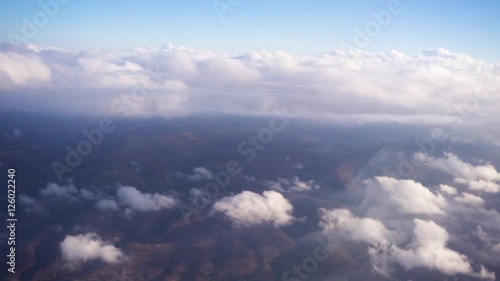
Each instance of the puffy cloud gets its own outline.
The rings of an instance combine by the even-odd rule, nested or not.
[[[440,194],[435,194],[420,183],[412,180],[400,180],[389,177],[379,176],[365,182],[368,184],[373,185],[378,188],[374,192],[377,200],[383,204],[387,204],[383,201],[387,200],[399,208],[400,211],[407,214],[443,214],[444,212],[443,208],[446,207],[447,203],[444,197]]]
[[[496,182],[488,181],[480,179],[481,180],[470,180],[458,178],[455,178],[455,182],[463,184],[468,186],[469,189],[473,191],[481,191],[489,193],[496,193],[500,192],[500,184]]]
[[[134,187],[128,186],[121,186],[117,192],[117,197],[120,204],[125,206],[133,210],[142,212],[153,211],[157,211],[163,209],[168,209],[172,208],[176,205],[176,201],[171,197],[163,195],[156,193],[155,194],[143,193]]]
[[[418,219],[414,219],[414,240],[410,249],[402,249],[397,247],[393,247],[391,254],[397,262],[407,269],[418,268],[422,268],[435,269],[447,274],[451,275],[459,273],[494,280],[494,274],[489,272],[482,268],[480,272],[474,272],[469,260],[466,256],[461,254],[446,247],[449,237],[446,230],[431,220],[427,221]]]
[[[485,202],[481,197],[468,193],[462,193],[462,195],[454,197],[455,201],[465,204],[474,206],[479,207],[483,206]]]
[[[319,187],[318,185],[314,185],[314,181],[313,180],[305,181],[301,181],[298,177],[294,177],[292,180],[290,190],[293,191],[309,191],[314,189],[318,189]]]
[[[450,195],[456,195],[458,193],[456,188],[453,187],[445,184],[441,184],[439,187],[440,191],[443,193]]]
[[[70,184],[61,186],[57,184],[53,183],[49,183],[44,189],[40,190],[40,194],[45,197],[56,200],[58,199],[62,199],[70,201],[76,201],[77,199],[78,190],[76,188],[73,184]]]
[[[189,191],[189,193],[191,197],[191,204],[194,206],[198,206],[202,208],[206,206],[211,202],[212,198],[205,190],[201,189],[194,188]]]
[[[366,242],[372,268],[377,272],[391,278],[405,274],[394,270],[399,267],[409,270],[413,269],[436,270],[448,275],[464,274],[472,277],[493,280],[496,276],[478,263],[485,263],[488,259],[480,258],[474,252],[476,263],[469,259],[470,254],[468,247],[460,247],[464,253],[448,247],[449,235],[445,228],[434,221],[443,223],[458,233],[453,245],[459,245],[464,242],[470,243],[469,238],[464,241],[459,240],[465,235],[461,232],[471,233],[466,222],[482,223],[496,230],[496,211],[487,211],[482,208],[484,201],[481,197],[468,193],[460,193],[456,188],[444,184],[438,185],[439,193],[413,180],[402,180],[384,176],[377,176],[361,182],[361,195],[364,200],[355,207],[356,214],[364,214],[360,216],[354,215],[351,210],[346,208],[327,211],[320,208],[322,215],[320,225],[324,232],[332,234],[337,239]],[[497,242],[492,240],[487,246],[493,250]],[[460,225],[455,224],[456,220],[455,216],[460,216]],[[449,200],[445,199],[441,193],[448,195]],[[463,204],[477,207],[471,208],[464,207]],[[479,172],[471,174],[483,174]]]
[[[43,196],[53,200],[58,200],[77,201],[80,199],[85,199],[90,200],[95,199],[95,195],[90,191],[86,189],[82,189],[78,190],[72,183],[65,185],[60,185],[53,183],[49,183],[45,188],[40,190],[40,194]]]
[[[349,209],[336,209],[330,210],[320,209],[321,217],[319,225],[327,234],[337,236],[341,233],[345,239],[364,242],[369,244],[369,252],[374,270],[388,276],[393,265],[398,264],[407,270],[418,268],[437,270],[448,275],[454,275],[459,273],[481,278],[494,280],[494,273],[490,272],[481,266],[479,271],[475,271],[468,257],[447,247],[449,235],[445,229],[431,220],[413,219],[413,236],[410,242],[400,237],[408,237],[403,229],[395,230],[388,229],[381,220],[372,218],[354,216]]]
[[[496,252],[500,252],[500,243],[499,243],[495,245],[494,245],[492,249],[492,250]]]
[[[476,191],[482,191],[492,193],[500,192],[500,184],[497,183],[500,181],[500,174],[492,164],[484,164],[476,166],[461,160],[457,155],[450,153],[444,153],[444,157],[440,158],[436,158],[420,152],[414,155],[415,159],[416,160],[427,165],[432,168],[451,175],[455,177],[455,182],[467,185],[469,189]]]
[[[22,54],[9,51],[7,52],[0,52],[0,81],[3,81],[2,85],[8,89],[11,88],[15,88],[19,86],[35,86],[42,82],[49,82],[52,78],[51,70],[36,53],[32,54]]]
[[[310,57],[298,57],[280,52],[250,52],[236,56],[169,45],[111,53],[98,50],[71,52],[53,48],[14,46],[0,46],[0,83],[0,90],[23,90],[37,85],[36,93],[19,93],[3,107],[49,107],[55,110],[97,114],[120,114],[104,104],[111,104],[118,96],[117,89],[131,89],[141,87],[147,94],[146,99],[131,110],[130,114],[138,116],[176,116],[211,111],[230,113],[269,115],[272,109],[286,107],[290,113],[302,117],[312,117],[350,123],[381,122],[416,123],[449,123],[449,115],[443,116],[453,103],[459,105],[472,98],[479,99],[482,115],[477,118],[493,118],[498,115],[494,105],[500,100],[487,90],[498,86],[497,74],[494,65],[485,63],[460,54],[455,54],[445,50],[436,50],[417,55],[405,55],[397,52],[373,53],[363,51],[333,52]],[[68,108],[68,104],[54,101],[74,98],[90,100],[88,88],[99,92],[91,102]],[[33,105],[26,104],[26,100],[31,100]],[[476,91],[478,87],[483,87],[480,93]],[[34,99],[28,99],[24,95],[28,95]]]
[[[193,169],[193,175],[189,175],[188,178],[189,180],[194,181],[208,180],[212,178],[212,173],[207,169],[203,167],[198,167]]]
[[[275,191],[264,191],[262,195],[248,191],[244,191],[239,194],[221,199],[216,202],[213,207],[214,211],[223,213],[227,216],[238,226],[247,226],[263,224],[271,224],[277,227],[290,224],[294,219],[292,215],[293,207],[284,196]]]
[[[387,275],[389,274],[391,264],[398,264],[407,270],[421,268],[431,270],[436,270],[448,275],[463,274],[474,277],[490,280],[495,280],[495,274],[482,266],[479,266],[479,271],[475,271],[468,257],[447,247],[449,236],[448,232],[442,227],[431,220],[414,219],[413,238],[409,243],[394,243],[388,246],[382,247],[372,247],[369,252],[375,269],[380,273]]]
[[[393,234],[388,230],[380,220],[369,218],[362,218],[355,216],[347,209],[334,209],[332,210],[320,209],[321,219],[318,225],[325,231],[338,231],[342,232],[355,241],[361,241],[376,245],[387,245],[392,238]]]
[[[109,263],[116,263],[122,261],[125,256],[120,250],[111,244],[103,241],[101,239],[96,233],[88,233],[75,236],[67,235],[60,245],[63,259],[71,264],[78,265],[85,262],[95,260],[100,260]]]
[[[500,252],[500,241],[496,239],[493,238],[484,231],[482,227],[478,225],[476,228],[475,232],[474,230],[474,235],[475,235],[489,247],[490,247],[492,251],[496,252]]]
[[[289,191],[299,192],[310,191],[321,188],[319,186],[319,185],[314,184],[314,180],[304,181],[300,180],[298,177],[294,177],[290,180],[282,178],[281,178],[276,181],[265,181],[264,184],[268,186],[270,188],[276,191],[282,192]]]
[[[117,203],[114,199],[102,199],[95,203],[96,208],[102,211],[117,211],[120,209]]]

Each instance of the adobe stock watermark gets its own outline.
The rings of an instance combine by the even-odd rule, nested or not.
[[[416,162],[413,156],[414,155],[419,152],[423,152],[429,155],[433,155],[436,150],[436,146],[447,141],[457,133],[463,125],[466,120],[470,118],[479,111],[480,105],[488,100],[497,90],[490,85],[490,81],[492,80],[492,75],[489,74],[488,81],[480,83],[476,88],[473,94],[468,95],[459,103],[449,107],[445,115],[442,116],[445,121],[450,118],[453,120],[450,128],[434,127],[427,138],[421,139],[415,139],[414,143],[418,148],[418,150],[411,152],[407,158],[402,155],[398,155],[399,164],[398,167],[398,174],[404,178],[408,178],[412,177],[416,170],[415,167],[422,165],[422,163]]]
[[[60,163],[59,161],[52,161],[51,166],[59,182],[64,181],[64,175],[72,173],[83,161],[87,157],[93,152],[94,148],[100,145],[104,140],[105,135],[108,135],[115,131],[116,127],[110,118],[102,118],[99,122],[97,127],[90,130],[82,130],[83,139],[77,143],[75,147],[72,147],[68,145],[65,148],[67,152],[64,158],[64,163]],[[144,102],[148,96],[148,92],[145,86],[141,85],[142,86],[133,87],[128,94],[123,94],[111,102],[110,107],[111,111],[122,119],[132,115]],[[157,64],[156,72],[148,70],[148,73],[154,82],[161,83],[161,80],[167,76],[167,73],[159,72]]]
[[[224,20],[224,16],[225,14],[234,12],[235,9],[242,4],[243,0],[216,0],[212,2],[212,5],[218,16],[219,20]]]
[[[189,224],[191,215],[198,215],[200,211],[206,208],[217,199],[222,189],[226,188],[233,179],[241,175],[243,170],[243,164],[235,160],[231,160],[226,163],[226,169],[212,175],[213,180],[204,185],[201,191],[203,197],[190,204],[185,204],[179,201],[177,205],[185,221]],[[286,109],[281,110],[273,110],[274,115],[270,120],[268,126],[259,130],[257,134],[249,137],[238,145],[237,150],[240,155],[245,157],[244,162],[249,163],[253,162],[257,157],[259,152],[263,151],[274,139],[275,135],[283,131],[290,123],[290,119],[295,117],[287,114]]]
[[[38,5],[40,9],[33,14],[30,18],[24,17],[21,18],[22,25],[20,34],[12,32],[7,33],[8,39],[11,44],[28,44],[39,32],[42,29],[48,25],[51,19],[55,17],[60,11],[62,6],[68,4],[71,0],[39,0]]]
[[[384,28],[387,28],[392,21],[394,16],[398,15],[402,12],[404,8],[402,4],[399,0],[390,0],[384,9],[377,11],[371,11],[370,13],[372,20],[369,21],[361,28],[355,25],[354,30],[355,34],[352,40],[353,45],[349,44],[345,42],[341,43],[340,49],[345,51],[359,49],[363,49],[367,47],[371,43],[374,38],[378,37]]]

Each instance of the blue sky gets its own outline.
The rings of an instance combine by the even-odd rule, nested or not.
[[[159,45],[167,43],[236,54],[253,50],[279,50],[300,55],[307,55],[339,49],[343,42],[352,44],[356,27],[363,29],[373,18],[370,12],[386,9],[390,0],[354,1],[243,0],[230,11],[225,12],[223,20],[217,15],[213,0],[183,1],[164,1],[94,0],[80,1],[75,0],[60,6],[59,12],[28,41],[39,44],[55,46],[75,50],[90,48],[100,48],[108,50],[127,49],[140,46]],[[391,22],[363,49],[370,51],[389,51],[394,49],[407,53],[418,53],[425,49],[441,47],[455,52],[464,53],[489,62],[500,62],[500,54],[497,50],[500,42],[500,1],[446,0],[434,1],[402,0],[403,12],[392,16]],[[10,31],[20,35],[23,25],[22,17],[32,20],[34,14],[42,9],[38,1],[25,1],[5,0],[0,3],[0,41],[7,41]],[[234,0],[220,0],[220,3],[239,2]]]

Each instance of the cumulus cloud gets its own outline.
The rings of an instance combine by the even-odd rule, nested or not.
[[[489,272],[482,267],[480,272],[475,273],[469,260],[466,256],[461,254],[446,247],[449,237],[448,232],[443,228],[431,220],[427,220],[414,219],[414,240],[410,249],[402,249],[398,247],[393,247],[391,254],[397,262],[407,269],[417,268],[421,267],[431,269],[435,269],[447,274],[451,275],[459,273],[494,280],[494,274]]]
[[[489,245],[491,245],[493,240],[488,234],[484,232],[483,228],[479,225],[478,225],[475,230],[474,233],[479,239]]]
[[[262,195],[249,191],[244,191],[239,194],[232,196],[223,198],[219,200],[214,204],[213,208],[215,212],[219,212],[225,214],[236,226],[247,226],[263,224],[271,224],[277,227],[291,224],[294,219],[292,215],[293,207],[284,196],[275,191],[264,191]]]
[[[430,167],[437,170],[451,175],[455,177],[454,179],[456,183],[467,185],[470,190],[477,191],[481,191],[491,193],[495,193],[500,192],[500,174],[492,164],[483,164],[476,166],[461,160],[457,155],[450,153],[444,153],[443,158],[436,158],[420,152],[414,155],[415,160],[425,164]]]
[[[52,78],[52,73],[50,68],[37,53],[25,54],[27,53],[22,54],[14,51],[7,51],[5,52],[0,52],[0,81],[3,81],[2,85],[8,89],[14,88],[18,86],[27,86],[32,87],[41,84],[41,82],[49,82]]]
[[[193,175],[189,175],[188,178],[189,180],[194,181],[208,180],[212,178],[212,173],[207,169],[203,167],[198,167],[193,169]]]
[[[452,186],[444,184],[428,187],[416,181],[399,179],[386,176],[376,176],[358,182],[362,198],[360,205],[329,210],[320,209],[321,217],[319,224],[325,234],[340,240],[336,243],[342,243],[346,241],[363,242],[370,257],[370,264],[375,271],[390,278],[405,279],[405,271],[416,269],[428,271],[438,271],[447,275],[463,274],[476,278],[495,280],[495,275],[481,264],[491,266],[490,259],[477,256],[478,252],[471,253],[467,246],[474,230],[468,229],[470,222],[484,224],[493,230],[497,229],[498,213],[493,210],[484,210],[484,199],[471,193],[461,192]],[[486,236],[483,232],[475,232],[475,236],[481,235],[481,240],[486,240],[490,253],[480,253],[486,257],[492,255],[498,242]],[[446,229],[453,229],[453,244],[449,245],[450,235]],[[482,175],[481,171],[468,174]]]
[[[474,232],[475,237],[476,236],[482,241],[489,247],[490,247],[493,252],[500,252],[500,239],[498,238],[494,238],[487,234],[479,224]]]
[[[44,197],[46,197],[52,200],[78,201],[80,199],[85,199],[90,200],[95,199],[95,195],[90,191],[86,189],[81,189],[79,190],[71,183],[64,185],[59,185],[55,183],[49,183],[45,188],[40,190],[40,194]]]
[[[393,234],[388,230],[380,220],[369,218],[362,218],[355,216],[347,209],[334,209],[332,210],[320,209],[321,219],[318,225],[325,231],[338,231],[342,232],[353,240],[356,241],[361,241],[376,245],[387,245],[392,238]]]
[[[421,268],[432,270],[436,270],[448,275],[454,275],[459,273],[481,278],[493,280],[495,275],[481,266],[479,271],[475,271],[468,257],[447,247],[449,235],[445,229],[431,220],[413,219],[413,228],[409,234],[404,228],[396,229],[388,229],[381,219],[354,216],[349,209],[334,209],[330,210],[320,209],[321,217],[319,224],[324,232],[335,237],[342,235],[347,240],[364,242],[370,245],[368,249],[374,270],[388,277],[396,264],[407,270]],[[404,239],[401,237],[409,237]]]
[[[412,180],[400,180],[384,176],[378,176],[373,179],[365,181],[373,191],[372,193],[375,198],[369,198],[368,200],[373,199],[384,205],[388,203],[384,201],[388,201],[398,208],[402,213],[411,214],[425,214],[429,215],[434,214],[444,214],[444,208],[447,204],[446,199],[439,193],[436,194],[431,191],[420,183]]]
[[[119,211],[120,209],[117,203],[114,199],[102,199],[95,203],[96,208],[102,211]]]
[[[500,243],[499,243],[495,245],[494,245],[492,249],[492,250],[496,252],[500,252]]]
[[[95,260],[100,260],[107,263],[116,263],[122,261],[125,256],[120,250],[111,244],[103,241],[96,233],[88,233],[74,236],[67,235],[60,245],[63,259],[68,262],[74,265],[79,265],[85,262]]]
[[[479,207],[483,206],[485,202],[482,198],[473,194],[467,193],[463,193],[459,196],[454,197],[455,201],[465,204],[474,206]]]
[[[439,187],[440,191],[443,193],[450,195],[456,195],[458,193],[457,189],[451,186],[445,184],[441,184]]]
[[[158,194],[159,193],[151,194],[147,193],[143,193],[134,187],[128,186],[121,186],[117,192],[117,197],[120,204],[126,206],[132,210],[142,212],[153,211],[157,211],[163,209],[168,209],[172,208],[176,205],[176,201],[172,197]]]
[[[63,185],[61,186],[57,184],[53,183],[49,183],[45,188],[40,190],[40,194],[45,197],[56,200],[61,199],[67,200],[70,201],[76,201],[77,199],[78,190],[76,188],[73,184]]]
[[[479,180],[471,180],[459,178],[455,178],[455,182],[462,184],[467,185],[470,190],[475,191],[481,191],[489,193],[496,193],[500,192],[500,185],[498,182],[494,182],[481,179]]]
[[[318,184],[314,184],[314,180],[304,181],[295,176],[291,179],[281,178],[275,181],[271,180],[265,181],[264,184],[273,190],[281,192],[289,191],[298,192],[310,191],[315,190],[320,188]]]
[[[491,181],[500,179],[500,175],[497,171],[494,166],[490,164],[475,166],[469,163],[463,161],[456,155],[452,153],[445,152],[443,158],[437,158],[433,157],[421,152],[419,152],[414,155],[415,159],[424,163],[437,170],[448,173],[457,177],[465,179],[476,180],[481,179]]]
[[[294,177],[291,182],[291,186],[289,189],[292,191],[309,191],[314,189],[318,189],[320,187],[317,185],[315,185],[313,180],[305,181],[301,181],[298,177]]]
[[[394,51],[386,53],[373,53],[362,51],[336,51],[309,57],[300,57],[280,52],[250,52],[234,56],[226,54],[168,45],[110,53],[100,50],[88,50],[73,52],[52,48],[4,45],[0,47],[0,91],[15,90],[20,92],[3,107],[48,107],[54,110],[96,114],[117,114],[110,105],[118,97],[116,89],[130,89],[141,87],[147,94],[147,98],[130,110],[130,114],[138,116],[178,116],[209,111],[250,114],[271,114],[272,108],[286,107],[291,114],[302,117],[312,117],[343,122],[449,123],[454,114],[443,114],[454,104],[459,105],[472,98],[487,102],[480,102],[482,115],[477,118],[493,118],[497,115],[496,106],[499,97],[491,94],[489,89],[498,87],[498,75],[493,64],[485,63],[466,56],[439,49],[415,55],[408,55]],[[88,102],[84,104],[56,102],[72,99],[83,99],[92,93],[87,88],[99,93],[92,97],[96,103]],[[27,99],[21,92],[36,86],[37,90],[28,94],[33,104],[25,104]]]

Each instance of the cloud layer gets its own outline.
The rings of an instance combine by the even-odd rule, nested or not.
[[[235,56],[168,45],[111,53],[100,50],[86,50],[79,52],[71,52],[55,48],[2,45],[0,49],[0,92],[6,99],[5,107],[67,111],[83,113],[140,116],[176,116],[213,111],[244,114],[270,114],[273,108],[287,108],[289,113],[302,117],[320,118],[345,122],[369,122],[440,123],[454,119],[466,121],[474,114],[474,120],[497,120],[498,113],[495,106],[500,98],[494,93],[499,84],[499,67],[476,60],[466,55],[453,53],[444,49],[429,50],[417,55],[409,55],[394,51],[386,53],[373,53],[362,51],[336,51],[311,57],[297,57],[281,52],[250,52]],[[126,103],[125,95],[135,98],[133,103]],[[467,115],[457,113],[452,108],[461,108]],[[83,101],[68,103],[69,99]]]

